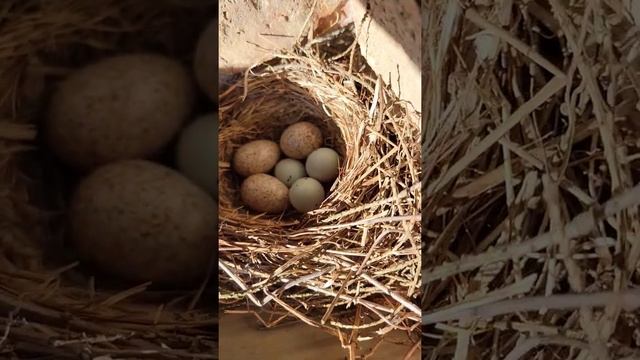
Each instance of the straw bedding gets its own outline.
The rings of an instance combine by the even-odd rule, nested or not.
[[[425,23],[426,99],[423,231],[423,357],[443,359],[631,359],[640,358],[640,279],[639,156],[638,132],[640,81],[638,46],[640,38],[640,9],[635,1],[500,1],[426,1],[429,10]]]
[[[54,83],[77,67],[102,57],[124,52],[144,50],[161,52],[178,58],[189,64],[196,38],[206,22],[214,18],[215,8],[178,6],[166,1],[110,0],[85,1],[75,0],[38,1],[7,0],[0,4],[0,358],[84,359],[139,358],[169,358],[174,359],[217,358],[217,312],[214,292],[206,287],[184,291],[150,288],[145,284],[131,288],[92,277],[92,272],[70,257],[62,224],[69,179],[76,176],[59,167],[40,143],[37,130],[43,106]]]
[[[419,291],[420,235],[420,175],[419,116],[409,105],[400,101],[377,79],[359,56],[355,43],[349,42],[344,50],[336,51],[336,46],[325,46],[327,41],[339,42],[345,35],[329,40],[316,39],[251,70],[220,95],[219,162],[219,261],[220,301],[229,312],[253,312],[269,327],[292,318],[325,330],[339,337],[352,356],[360,352],[359,341],[379,342],[390,330],[399,329],[407,331],[411,343],[418,344],[415,332],[419,325],[419,309],[413,304]],[[319,125],[327,138],[326,145],[333,147],[341,154],[341,172],[320,209],[304,215],[288,212],[281,216],[258,215],[247,210],[238,199],[239,181],[230,169],[229,163],[237,146],[254,139],[265,138],[276,140],[287,124],[306,118]],[[320,49],[333,49],[333,54]]]

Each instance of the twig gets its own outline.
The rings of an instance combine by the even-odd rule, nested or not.
[[[454,313],[445,313],[438,311],[428,314],[422,316],[422,324],[426,325],[439,322],[443,322],[468,318],[489,318],[505,314],[539,310],[544,308],[558,310],[563,310],[578,309],[582,307],[603,307],[611,304],[615,304],[627,311],[633,311],[640,307],[640,290],[629,290],[622,292],[605,292],[586,294],[571,294],[544,296],[528,297],[520,299],[505,300],[472,308],[464,309]]]

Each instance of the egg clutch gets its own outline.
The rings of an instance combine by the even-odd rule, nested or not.
[[[332,148],[322,147],[324,142],[323,135],[319,127],[308,121],[301,121],[288,126],[282,133],[278,143],[270,140],[255,140],[240,146],[234,154],[232,162],[233,170],[243,178],[240,188],[240,198],[246,206],[257,212],[275,214],[283,213],[290,205],[300,213],[306,213],[318,208],[326,197],[325,186],[337,178],[339,171],[339,155]],[[281,154],[287,156],[281,160]]]
[[[208,106],[217,97],[216,52],[216,21],[206,27],[195,47],[191,70],[179,60],[155,53],[120,54],[102,59],[77,70],[58,83],[51,97],[44,124],[43,138],[57,158],[81,176],[68,204],[68,236],[79,258],[101,271],[125,280],[177,285],[201,280],[215,252],[217,229],[217,113],[194,114],[198,84]],[[161,161],[168,152],[175,161]]]

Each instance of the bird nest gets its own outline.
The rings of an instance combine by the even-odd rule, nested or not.
[[[49,91],[64,76],[78,67],[106,56],[127,52],[148,51],[164,53],[190,64],[197,37],[207,22],[214,19],[216,8],[193,3],[193,7],[174,1],[104,0],[91,1],[77,0],[38,1],[6,0],[0,4],[0,165],[0,338],[0,358],[110,359],[115,358],[169,358],[174,359],[217,358],[217,309],[213,284],[182,291],[153,288],[146,284],[132,286],[93,276],[91,270],[75,261],[63,229],[68,187],[78,176],[58,165],[40,140],[38,129]]]
[[[420,134],[419,115],[407,104],[400,101],[370,70],[359,56],[355,42],[349,43],[345,51],[329,56],[323,49],[336,49],[314,41],[250,70],[221,94],[219,116],[219,294],[221,306],[228,310],[254,313],[270,326],[291,317],[327,331],[341,338],[352,354],[358,351],[358,342],[372,339],[381,340],[383,335],[398,328],[413,334],[412,342],[417,343],[415,330],[419,328],[420,311],[414,302],[418,294],[420,279]],[[340,173],[320,208],[304,215],[288,212],[278,216],[257,214],[243,207],[239,199],[239,180],[229,167],[233,152],[242,144],[255,139],[276,139],[286,126],[302,119],[315,122],[323,131],[327,145],[336,149],[341,155]]]
[[[636,1],[535,1],[426,2],[425,41],[429,52],[425,68],[426,86],[424,195],[423,222],[423,354],[434,359],[529,359],[638,358],[640,354],[640,292],[640,218],[638,214],[640,187],[638,127],[640,83],[638,48],[640,37],[640,4]]]

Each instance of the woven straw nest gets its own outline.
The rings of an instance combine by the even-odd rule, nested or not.
[[[423,272],[423,353],[432,358],[509,359],[635,359],[640,357],[640,275],[639,158],[640,78],[638,48],[640,41],[640,4],[636,1],[466,1],[463,9],[458,2],[430,1],[425,34],[426,48],[431,51],[426,69],[426,146]]]
[[[217,358],[217,312],[214,292],[205,288],[188,291],[152,290],[145,284],[135,287],[93,278],[89,271],[68,256],[69,248],[62,232],[68,174],[57,167],[38,139],[38,123],[50,88],[67,73],[84,64],[105,56],[128,51],[148,50],[164,52],[188,63],[198,34],[215,13],[213,8],[178,7],[167,2],[128,0],[71,0],[39,1],[7,0],[0,4],[0,308],[0,358],[99,359],[128,358]]]
[[[320,50],[324,47],[316,42],[254,68],[220,96],[219,155],[219,275],[220,301],[228,310],[254,312],[270,326],[292,318],[320,328],[340,337],[353,354],[358,352],[358,342],[373,339],[380,341],[385,333],[395,329],[405,330],[409,334],[419,328],[419,310],[413,303],[418,293],[420,279],[420,206],[419,183],[420,173],[419,116],[405,103],[400,101],[372,75],[359,56],[354,44],[345,51],[332,57]],[[341,154],[341,171],[320,209],[304,215],[288,212],[279,216],[259,215],[241,205],[238,194],[240,182],[229,166],[234,150],[247,141],[262,138],[276,139],[287,124],[306,118],[320,125],[326,138],[326,145],[333,147]],[[419,341],[413,332],[412,343]]]

